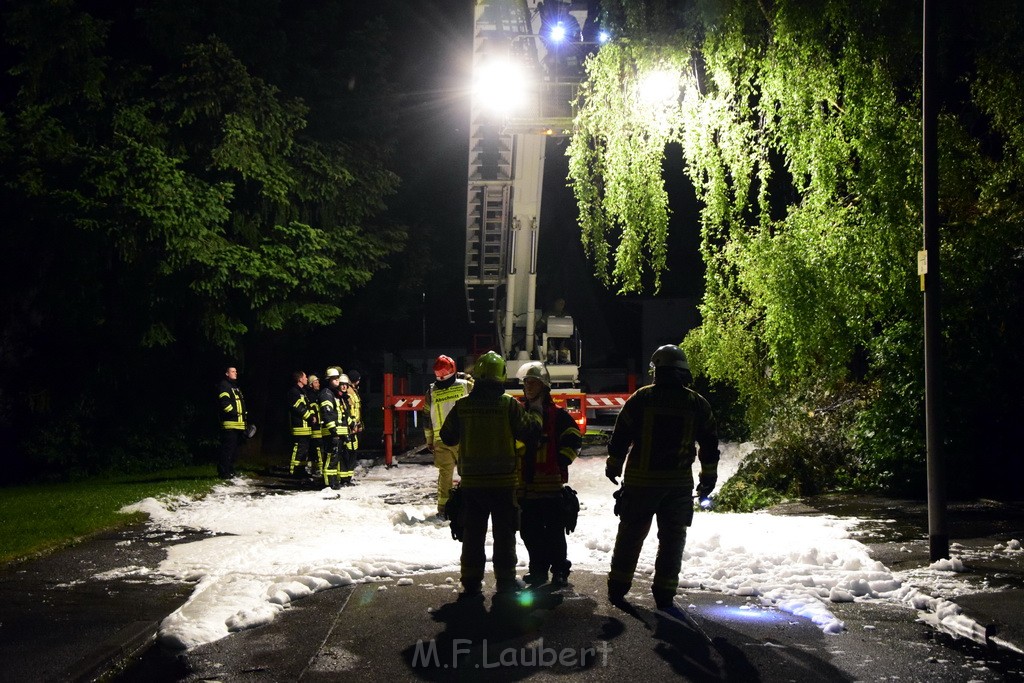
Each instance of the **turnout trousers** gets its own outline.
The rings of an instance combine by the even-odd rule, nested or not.
[[[610,594],[615,588],[625,594],[631,585],[643,544],[651,528],[652,519],[657,518],[658,532],[658,545],[652,589],[656,600],[672,598],[676,593],[688,526],[693,522],[693,500],[690,488],[624,487],[620,500],[619,523],[608,578]]]
[[[437,508],[439,513],[443,513],[445,505],[449,498],[458,457],[458,446],[448,446],[439,440],[435,440],[433,449],[434,465],[438,469],[437,490]]]
[[[235,476],[235,465],[237,457],[237,452],[239,445],[244,437],[244,431],[239,429],[221,429],[221,444],[218,461],[218,475],[223,479],[231,478]]]
[[[493,547],[492,561],[495,578],[499,585],[515,581],[517,557],[516,550],[516,535],[519,513],[516,492],[514,488],[464,488],[463,492],[465,520],[461,558],[461,584],[468,589],[479,588],[484,577],[486,561],[485,544],[489,518],[492,525]]]
[[[539,498],[521,498],[521,526],[520,533],[529,555],[529,574],[534,577],[547,577],[549,569],[555,575],[568,576],[571,564],[567,558],[567,546],[561,494],[555,496]]]

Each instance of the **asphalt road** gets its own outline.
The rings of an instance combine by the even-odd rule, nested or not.
[[[545,588],[532,592],[530,605],[495,597],[488,591],[482,600],[458,600],[454,574],[416,576],[412,584],[379,583],[329,590],[302,600],[267,626],[241,632],[182,654],[151,650],[119,680],[176,681],[411,681],[557,679],[601,681],[677,679],[695,681],[985,681],[1018,680],[1024,675],[1024,662],[1012,653],[949,638],[916,621],[914,611],[886,603],[832,605],[835,615],[846,622],[846,633],[826,635],[808,620],[781,611],[757,607],[742,597],[692,591],[676,600],[685,617],[681,620],[656,611],[645,586],[635,585],[626,609],[610,605],[603,595],[604,576],[574,573],[570,587],[555,591]]]
[[[702,591],[682,593],[677,601],[685,618],[675,619],[655,611],[647,586],[638,580],[625,610],[606,602],[603,575],[573,573],[568,589],[535,591],[529,604],[493,599],[493,582],[482,601],[458,601],[455,574],[416,575],[410,582],[386,581],[326,590],[295,602],[270,625],[243,631],[186,652],[170,652],[153,643],[158,623],[187,599],[194,586],[163,582],[150,575],[171,545],[201,538],[199,532],[168,535],[137,524],[44,557],[0,568],[0,681],[118,680],[123,681],[517,680],[522,678],[599,680],[652,679],[764,681],[1024,681],[1024,658],[1012,646],[1024,643],[1024,605],[1021,566],[967,561],[978,582],[979,593],[956,598],[970,616],[996,626],[1011,646],[984,646],[935,631],[906,606],[880,601],[832,604],[829,609],[847,625],[843,634],[826,635],[808,620],[737,597]],[[927,545],[919,529],[920,508],[898,501],[826,499],[778,511],[790,514],[851,514],[900,520],[864,528],[874,556],[890,567],[927,566]],[[977,503],[955,511],[951,535],[965,550],[984,549],[1008,534],[1021,538],[1019,508]],[[135,575],[111,580],[94,578],[107,570],[136,567]]]

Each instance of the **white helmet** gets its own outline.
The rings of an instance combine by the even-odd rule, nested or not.
[[[521,366],[517,372],[517,376],[525,385],[525,380],[531,377],[540,381],[549,389],[551,384],[550,375],[544,363],[540,361],[531,361]]]
[[[342,385],[350,385],[351,383],[349,378],[348,375],[342,373],[339,377],[339,383]]]
[[[325,375],[325,379],[329,380],[341,377],[342,373],[340,368],[336,366],[331,366],[326,369]]]

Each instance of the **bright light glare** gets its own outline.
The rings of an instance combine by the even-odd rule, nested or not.
[[[665,70],[659,70],[648,73],[639,83],[638,94],[641,101],[646,105],[652,107],[662,107],[672,105],[679,98],[679,79],[677,73]]]
[[[566,34],[566,30],[560,21],[551,29],[550,34],[550,38],[555,42],[560,42],[565,39]]]
[[[483,107],[500,114],[508,114],[522,108],[526,101],[527,89],[527,79],[522,69],[507,61],[492,61],[478,66],[475,70],[473,92],[474,96]]]
[[[602,44],[606,43],[610,40],[611,36],[609,32],[603,30],[598,33],[598,42]]]

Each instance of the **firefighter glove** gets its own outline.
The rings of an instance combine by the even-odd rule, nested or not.
[[[614,485],[618,485],[618,478],[621,474],[621,470],[616,468],[610,464],[606,466],[605,475]]]
[[[715,487],[717,482],[717,475],[708,475],[702,474],[699,478],[699,482],[696,488],[696,491],[698,498],[703,499],[708,498]]]

